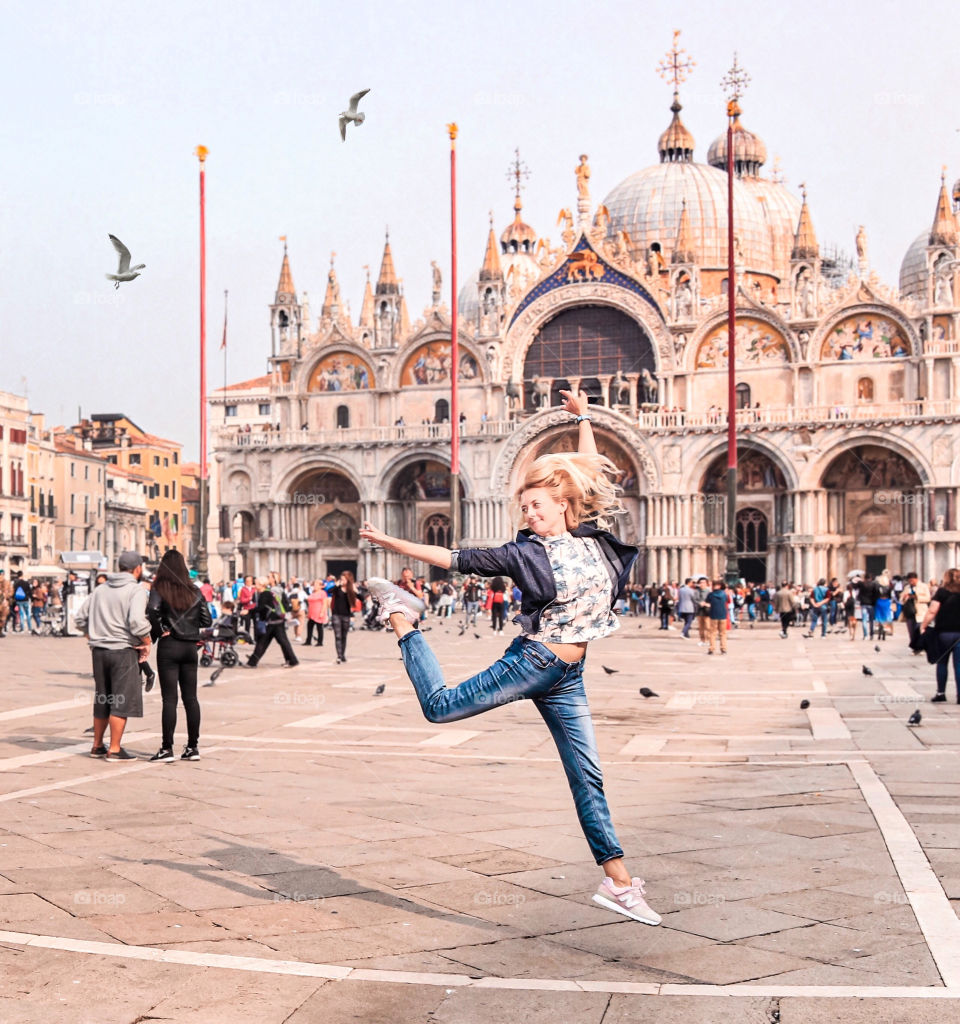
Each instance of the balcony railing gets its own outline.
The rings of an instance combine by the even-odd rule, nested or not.
[[[16,547],[28,547],[27,539],[23,536],[19,535],[0,534],[0,545]]]
[[[358,445],[381,442],[451,440],[451,423],[432,424],[419,424],[328,429],[319,431],[291,430],[275,431],[252,430],[248,433],[234,429],[222,430],[218,433],[217,446],[223,448],[250,448],[310,445]],[[461,439],[469,439],[505,436],[513,432],[517,425],[512,421],[487,421],[479,423],[464,423],[460,432]]]

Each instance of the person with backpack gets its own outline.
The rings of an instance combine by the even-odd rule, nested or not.
[[[256,579],[257,599],[254,620],[256,640],[255,650],[244,664],[249,668],[255,668],[258,664],[270,643],[276,640],[285,659],[286,667],[296,667],[299,663],[288,638],[286,628],[286,620],[287,612],[281,590],[279,597],[266,577],[260,577]]]
[[[198,745],[201,715],[197,692],[197,677],[199,650],[203,644],[202,630],[209,628],[212,624],[209,602],[204,592],[190,581],[189,572],[181,553],[173,548],[163,555],[152,583],[147,608],[152,638],[157,644],[157,664],[162,700],[162,740],[160,749],[150,760],[154,762],[174,762],[173,744],[177,720],[178,696],[182,700],[187,720],[187,740],[180,759],[194,761],[200,760]]]
[[[15,576],[14,587],[14,600],[17,612],[17,620],[14,625],[14,632],[21,632],[30,631],[30,615],[32,592],[30,585],[23,577],[21,572]]]

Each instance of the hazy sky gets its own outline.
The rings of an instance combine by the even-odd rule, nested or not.
[[[672,13],[663,5],[622,1],[340,3],[273,2],[8,3],[3,3],[0,250],[0,388],[21,392],[52,422],[73,422],[77,412],[124,411],[147,430],[184,441],[190,457],[198,451],[198,241],[196,144],[207,144],[208,324],[210,385],[222,384],[222,290],[230,289],[229,376],[233,381],[263,373],[269,350],[268,306],[276,289],[283,233],[287,235],[295,284],[319,313],[331,251],[354,318],[359,312],[366,263],[376,275],[388,224],[398,273],[403,278],[412,320],[429,301],[431,258],[444,266],[445,301],[449,301],[448,120],[458,121],[460,267],[463,278],[481,262],[490,208],[499,234],[512,217],[512,192],[505,175],[516,145],[532,174],[524,195],[525,217],[540,234],[557,237],[556,212],[574,202],[577,154],[589,153],[595,203],[628,174],[657,162],[656,138],[670,120],[671,89],[655,73],[676,29],[697,66],[681,91],[684,121],[695,137],[697,162],[726,124],[720,81],[736,51],[753,80],[743,100],[744,124],[763,138],[792,188],[806,181],[818,240],[852,251],[858,223],[867,225],[871,263],[893,285],[904,250],[932,222],[941,165],[948,164],[948,185],[960,174],[958,76],[951,52],[956,6],[948,2],[688,2]],[[117,292],[103,276],[117,264],[107,233],[117,234],[148,269]],[[367,86],[366,123],[341,144],[336,119],[351,93]]]

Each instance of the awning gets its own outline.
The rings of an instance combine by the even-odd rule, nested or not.
[[[63,566],[41,564],[39,565],[28,565],[21,568],[25,576],[47,577],[48,576],[65,576],[69,570]]]
[[[106,557],[100,551],[65,551],[60,553],[60,562],[64,569],[75,571],[90,571],[100,569],[107,569]]]

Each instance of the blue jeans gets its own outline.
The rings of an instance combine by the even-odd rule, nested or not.
[[[875,606],[869,605],[861,605],[861,621],[864,640],[868,635],[868,621],[869,623],[869,636],[872,640],[874,633],[875,611]]]
[[[15,601],[19,612],[19,632],[31,631],[31,604],[28,599],[23,601]]]
[[[960,703],[960,632],[944,632],[939,634],[939,643],[943,653],[936,663],[936,673],[937,691],[944,694],[947,686],[949,663],[952,659],[954,675],[957,688],[957,699]]]
[[[466,601],[464,603],[465,621],[466,625],[476,625],[479,606],[479,602],[475,601]]]
[[[582,830],[598,864],[624,856],[614,830],[604,792],[593,725],[583,683],[583,662],[565,663],[541,643],[517,637],[495,664],[454,687],[446,687],[439,662],[419,630],[412,630],[399,640],[402,658],[426,719],[437,724],[461,720],[517,700],[531,698],[553,736],[567,777]]]
[[[810,620],[809,631],[811,634],[816,632],[818,618],[822,624],[821,636],[825,636],[827,632],[828,616],[828,607],[825,605],[821,607],[811,607],[810,612]]]
[[[686,612],[684,613],[680,613],[680,617],[683,619],[684,625],[682,631],[682,636],[688,637],[692,622],[694,618],[694,612]]]

